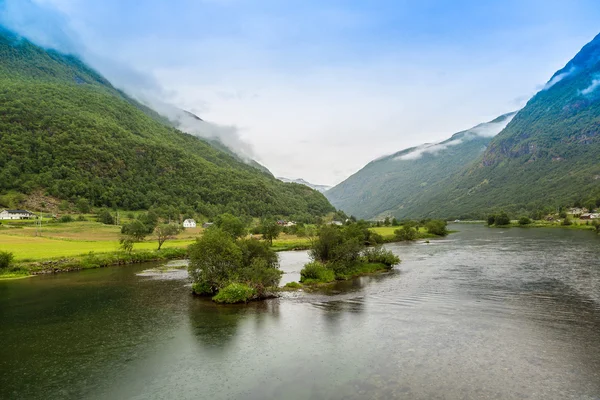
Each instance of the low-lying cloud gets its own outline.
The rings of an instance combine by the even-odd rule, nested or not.
[[[564,79],[576,72],[576,68],[575,67],[571,67],[568,71],[564,72],[561,73],[552,77],[550,81],[542,88],[542,91],[545,91],[549,89]]]
[[[600,79],[594,79],[591,84],[587,88],[580,91],[581,94],[585,96],[586,96],[592,93],[599,87],[600,87]]]
[[[502,120],[498,122],[482,123],[464,132],[464,133],[460,138],[435,144],[425,144],[417,147],[409,153],[395,157],[394,160],[415,160],[421,158],[425,153],[434,155],[449,148],[450,147],[459,145],[464,142],[471,140],[477,137],[491,137],[495,136],[503,130],[512,120],[517,113],[512,113]]]
[[[200,138],[218,141],[246,162],[254,158],[254,152],[252,146],[240,137],[239,129],[235,126],[226,126],[201,120],[172,104],[160,99],[166,99],[174,97],[174,93],[169,93],[163,89],[153,76],[141,73],[130,67],[93,53],[78,40],[77,36],[69,27],[69,21],[67,17],[52,7],[30,0],[0,0],[0,24],[23,37],[42,47],[59,51],[63,53],[76,55],[104,75],[112,84],[132,97],[153,109],[171,121],[175,127],[182,131]]]

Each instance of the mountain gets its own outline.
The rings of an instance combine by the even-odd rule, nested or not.
[[[542,90],[535,95],[500,134],[495,137],[479,160],[457,176],[449,180],[442,191],[430,200],[427,214],[448,216],[473,215],[503,209],[515,215],[523,214],[538,210],[578,204],[588,204],[600,201],[600,34],[589,43],[563,68],[555,73]]]
[[[295,183],[307,186],[322,193],[323,193],[330,189],[331,187],[332,186],[313,184],[308,182],[301,178],[297,179],[291,179],[282,177],[278,177],[279,180],[288,183]]]
[[[297,218],[324,214],[334,209],[323,195],[302,185],[281,183],[270,174],[245,163],[231,153],[217,149],[206,141],[173,128],[167,119],[150,108],[141,104],[115,88],[107,80],[76,57],[41,48],[0,27],[0,192],[43,193],[65,200],[87,199],[96,206],[115,206],[135,210],[158,206],[175,207],[183,212],[193,210],[208,216],[227,211],[254,216],[273,215],[293,215]]]
[[[429,197],[437,192],[441,183],[453,174],[456,174],[479,157],[491,141],[493,136],[500,132],[514,117],[515,112],[500,116],[494,120],[457,133],[443,142],[412,147],[378,159],[371,162],[355,174],[325,193],[328,199],[338,208],[356,217],[370,219],[391,215],[400,218],[404,218],[423,214]]]
[[[554,74],[544,87],[514,117],[495,138],[476,139],[450,146],[451,141],[432,146],[409,149],[373,162],[341,184],[326,192],[330,201],[345,212],[368,218],[390,214],[402,218],[407,217],[480,218],[491,212],[504,210],[515,216],[551,211],[561,206],[600,204],[600,35],[598,35],[561,69]],[[411,154],[419,157],[410,162]]]

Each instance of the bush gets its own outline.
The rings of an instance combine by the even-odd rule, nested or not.
[[[220,303],[224,303],[231,304],[238,303],[247,302],[253,298],[255,294],[255,290],[247,285],[240,283],[232,283],[218,291],[217,295],[212,298],[215,302]]]
[[[495,223],[496,216],[494,215],[489,215],[487,218],[487,225],[490,226],[494,225]]]
[[[14,257],[13,253],[2,251],[0,251],[0,270],[5,270],[11,267]]]
[[[571,219],[567,217],[568,218],[564,218],[564,219],[561,224],[561,225],[565,226],[569,226],[573,224],[572,223]]]
[[[433,234],[439,236],[447,236],[448,234],[447,226],[447,222],[442,220],[432,220],[428,222],[427,222],[425,226],[427,230],[430,234]]]
[[[328,268],[323,264],[317,261],[313,261],[313,262],[306,264],[300,273],[301,277],[300,282],[305,283],[326,283],[331,282],[335,280],[335,275],[334,271]]]
[[[400,258],[388,250],[386,250],[381,246],[369,248],[362,253],[366,263],[376,263],[383,264],[389,267],[400,263]]]
[[[284,287],[294,289],[298,289],[302,288],[302,285],[300,283],[296,282],[287,282]]]
[[[405,241],[411,241],[416,240],[417,236],[417,232],[416,229],[411,227],[407,225],[404,225],[404,226],[394,231],[395,238],[398,240]]]
[[[206,282],[196,282],[192,284],[192,289],[195,294],[202,295],[212,295],[213,293],[212,289],[208,283]]]
[[[74,219],[69,215],[63,215],[58,221],[61,223],[69,223],[74,221]]]
[[[105,209],[99,212],[97,216],[97,221],[103,223],[103,224],[112,225],[116,222],[115,221],[114,216],[107,210]]]
[[[519,217],[518,224],[522,226],[528,225],[532,223],[532,220],[528,217],[524,216],[520,218]]]
[[[85,216],[81,215],[79,215],[77,219],[77,221],[86,221],[86,220]]]
[[[505,213],[504,211],[497,215],[496,215],[494,224],[497,226],[503,226],[510,225],[510,219],[506,212]]]

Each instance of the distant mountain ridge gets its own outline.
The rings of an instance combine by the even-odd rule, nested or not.
[[[282,182],[291,183],[295,183],[307,186],[322,193],[326,192],[327,190],[331,189],[331,186],[314,184],[310,183],[305,180],[301,178],[297,179],[291,179],[283,177],[278,177],[277,179],[281,180]]]
[[[576,56],[552,76],[545,86],[514,117],[499,134],[492,138],[484,138],[458,143],[458,134],[445,142],[408,149],[390,156],[374,161],[326,194],[332,203],[348,213],[367,218],[391,215],[401,218],[441,217],[446,218],[482,218],[488,213],[505,210],[515,216],[577,204],[600,204],[600,34],[578,52]],[[412,157],[416,163],[408,163]]]
[[[513,112],[501,116],[491,121],[457,133],[445,141],[433,144],[425,144],[400,151],[373,161],[344,181],[325,193],[332,204],[347,213],[360,218],[372,219],[387,216],[402,218],[423,212],[421,207],[429,196],[435,193],[440,183],[475,160],[482,154],[494,135],[500,132],[512,119],[517,114]]]

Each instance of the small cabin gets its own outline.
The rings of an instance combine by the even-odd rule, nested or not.
[[[207,222],[203,224],[202,227],[206,229],[207,228],[209,228],[215,224],[213,223]]]
[[[183,226],[185,228],[196,228],[197,225],[195,220],[193,219],[186,219],[185,221],[184,219]]]
[[[15,220],[30,219],[35,218],[35,214],[29,211],[25,210],[3,210],[0,214],[0,220]]]

